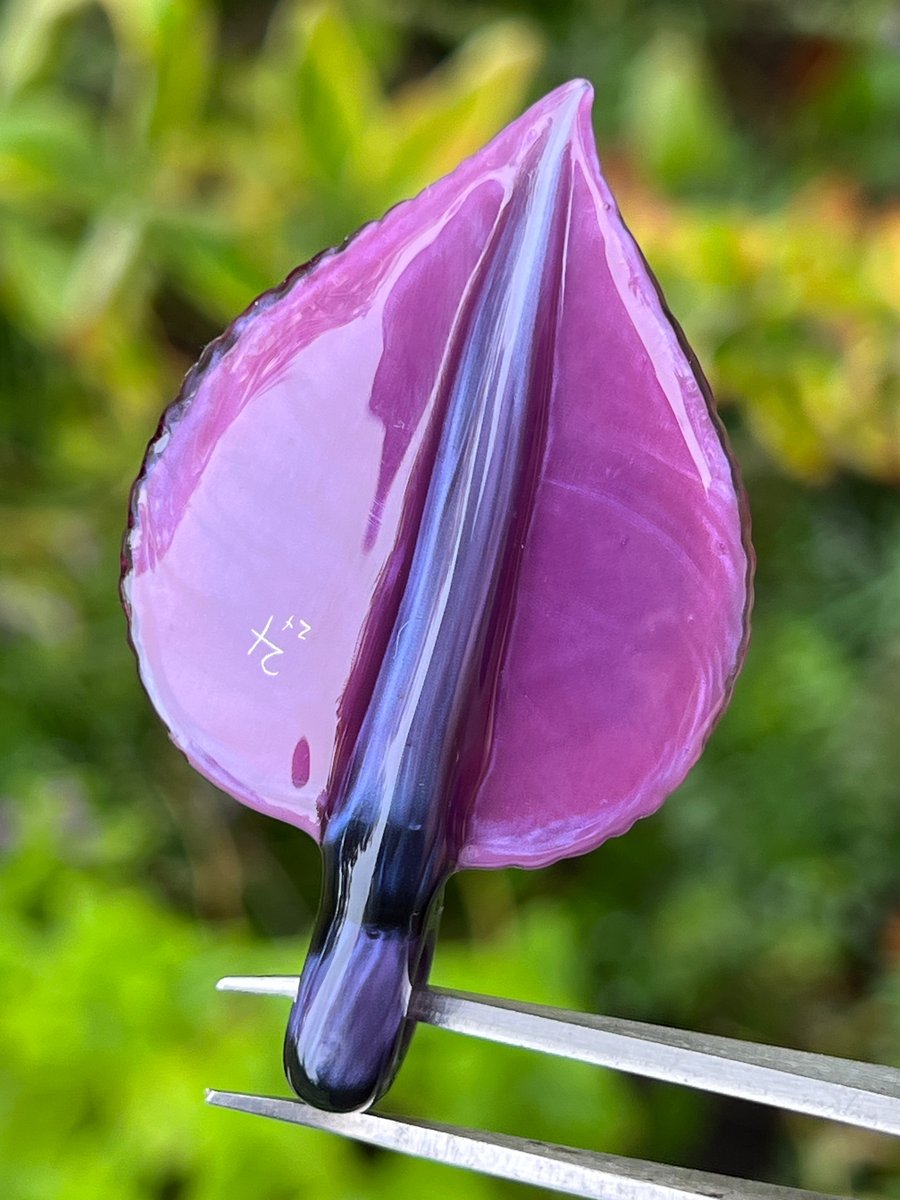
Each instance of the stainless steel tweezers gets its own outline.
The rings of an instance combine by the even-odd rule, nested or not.
[[[428,987],[413,997],[412,1018],[444,1029],[790,1110],[900,1137],[900,1070],[716,1036]],[[798,1200],[820,1194],[494,1133],[391,1118],[370,1113],[336,1114],[319,1111],[297,1100],[209,1090],[207,1100],[211,1104],[331,1132],[407,1154],[573,1195],[618,1200],[666,1200],[702,1196],[725,1200]],[[218,982],[218,989],[295,998],[298,977],[227,977]]]

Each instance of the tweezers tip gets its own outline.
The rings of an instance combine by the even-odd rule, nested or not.
[[[211,1106],[240,1111],[252,1112],[256,1111],[252,1102],[258,1098],[238,1093],[223,1091],[217,1089],[207,1088],[205,1092],[205,1102]]]
[[[226,992],[236,992],[257,995],[271,995],[294,998],[296,995],[298,980],[295,976],[259,976],[245,975],[243,976],[228,976],[220,978],[215,985],[217,991]]]

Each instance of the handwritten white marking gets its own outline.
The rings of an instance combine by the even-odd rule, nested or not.
[[[274,613],[268,619],[262,631],[252,627],[251,632],[254,636],[255,640],[247,652],[249,657],[261,645],[267,648],[268,652],[262,655],[259,661],[263,672],[270,677],[275,677],[279,674],[278,670],[270,669],[266,664],[274,657],[282,655],[286,652],[271,640],[268,635],[274,619]],[[294,621],[298,620],[301,628],[297,634],[298,640],[305,641],[312,630],[312,626],[303,619],[291,614],[281,627],[281,632],[295,629]]]

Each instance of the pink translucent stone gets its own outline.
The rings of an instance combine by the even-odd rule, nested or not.
[[[540,351],[550,383],[544,445],[479,774],[469,782],[459,866],[535,866],[589,850],[656,809],[695,762],[729,694],[746,642],[750,560],[741,496],[704,380],[601,176],[590,123],[591,89],[578,80],[548,95],[452,173],[256,301],[204,355],[165,417],[134,490],[123,589],[142,680],[176,743],[200,772],[243,802],[318,836],[369,702],[409,569],[448,386],[460,361],[460,331],[478,303],[484,260],[526,179],[556,154],[559,180],[548,219],[562,232],[554,270],[545,272],[538,306],[556,333]],[[524,298],[510,285],[510,322]]]

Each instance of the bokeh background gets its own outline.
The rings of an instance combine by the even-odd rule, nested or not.
[[[215,995],[216,976],[237,971],[289,972],[300,965],[319,887],[318,851],[303,835],[241,808],[195,775],[171,746],[138,685],[115,589],[128,489],[159,415],[201,347],[256,295],[297,264],[453,166],[543,91],[577,74],[594,81],[600,151],[624,212],[710,376],[746,476],[759,560],[754,642],[731,708],[687,783],[660,813],[590,856],[538,872],[467,873],[451,883],[435,982],[900,1065],[900,16],[882,0],[668,0],[246,2],[235,0],[8,0],[0,16],[0,688],[0,1194],[13,1200],[203,1200],[525,1195],[520,1189],[202,1106],[204,1086],[280,1092],[281,1002]],[[884,1138],[420,1030],[386,1109],[871,1197],[900,1196],[900,1152]]]

